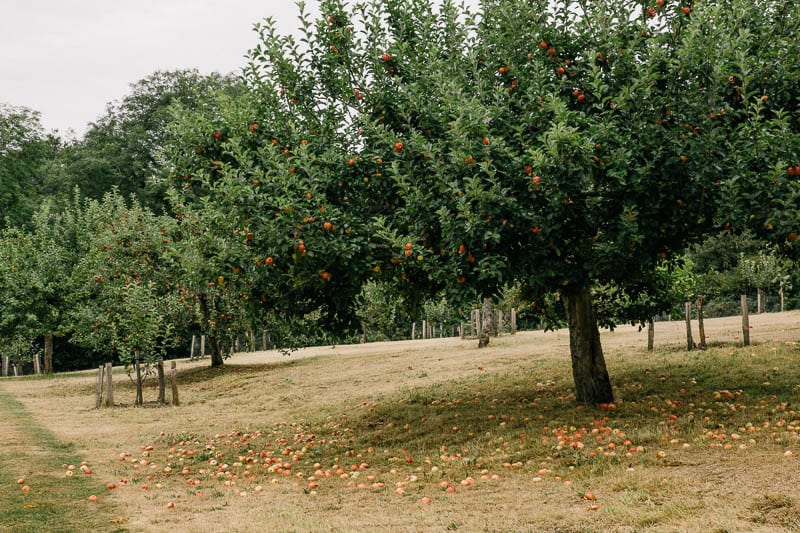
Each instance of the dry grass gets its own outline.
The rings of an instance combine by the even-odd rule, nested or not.
[[[711,350],[682,352],[684,323],[657,323],[657,352],[643,352],[646,334],[628,326],[602,335],[617,400],[613,410],[577,409],[572,398],[567,332],[529,332],[493,340],[491,348],[478,351],[474,342],[453,339],[314,348],[287,357],[271,352],[235,355],[221,371],[206,368],[207,362],[180,361],[181,407],[93,409],[93,375],[86,373],[47,379],[1,381],[0,390],[18,399],[30,415],[29,425],[40,425],[91,463],[98,485],[114,481],[121,487],[101,494],[94,516],[110,529],[122,526],[132,531],[186,530],[273,531],[788,531],[800,529],[796,487],[800,481],[800,458],[784,456],[787,450],[800,454],[800,415],[795,410],[800,398],[800,312],[752,316],[754,348],[735,346],[740,321],[735,318],[706,321]],[[61,492],[74,480],[63,478],[62,459],[50,459],[31,446],[0,465],[4,484],[27,462],[58,481]],[[115,375],[117,402],[131,403],[135,392],[122,373]],[[3,447],[19,440],[10,430],[0,434]],[[82,529],[74,514],[66,517],[66,528]],[[157,391],[147,390],[145,399],[154,399]]]

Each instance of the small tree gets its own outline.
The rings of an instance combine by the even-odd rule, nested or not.
[[[44,338],[44,373],[54,372],[53,355],[53,339],[66,327],[65,312],[71,289],[69,279],[85,247],[80,236],[86,226],[81,205],[76,194],[71,203],[56,211],[50,202],[43,202],[33,215],[28,230],[16,228],[6,228],[0,237],[0,335],[27,338],[30,342]]]
[[[129,204],[119,195],[110,193],[101,201],[90,201],[87,205],[87,219],[91,220],[92,226],[88,236],[87,251],[71,275],[74,288],[70,313],[72,340],[99,350],[107,350],[123,364],[137,366],[141,363],[148,363],[164,356],[167,349],[180,341],[179,326],[185,323],[186,306],[180,292],[176,290],[175,267],[169,240],[171,219],[157,216],[133,200]],[[142,404],[140,381],[136,404]]]
[[[454,322],[455,311],[444,295],[441,296],[428,299],[423,303],[422,312],[428,325],[432,327],[438,325],[442,327],[450,327]]]
[[[401,329],[404,321],[400,320],[402,315],[403,300],[391,286],[384,282],[378,282],[370,280],[365,284],[356,301],[356,313],[361,321],[363,341],[372,340],[395,339],[402,333]]]
[[[766,290],[782,290],[785,286],[788,279],[788,272],[784,261],[776,255],[775,250],[763,250],[758,255],[741,256],[738,267],[739,275],[746,287],[757,289],[757,313],[765,313],[766,303]]]

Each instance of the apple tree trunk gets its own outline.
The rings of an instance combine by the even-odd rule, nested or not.
[[[211,367],[215,368],[223,366],[224,362],[224,359],[220,345],[220,344],[216,337],[210,335],[208,338],[208,342],[210,350],[211,362]]]
[[[224,360],[218,339],[213,335],[208,335],[208,342],[211,353],[211,367],[215,368],[223,366]],[[203,321],[202,327],[209,323],[211,315],[211,311],[209,307],[207,298],[205,294],[201,293],[198,298],[198,301]],[[202,348],[201,350],[201,358],[204,354]]]
[[[609,403],[613,401],[613,392],[603,355],[596,315],[589,286],[563,290],[562,297],[567,313],[569,328],[571,360],[577,402],[586,405],[596,405],[602,403]]]

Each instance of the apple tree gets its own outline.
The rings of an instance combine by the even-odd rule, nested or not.
[[[573,369],[578,402],[599,403],[614,399],[598,335],[592,287],[616,285],[633,300],[655,293],[657,301],[646,312],[667,303],[658,296],[662,279],[654,272],[664,262],[675,261],[687,244],[716,229],[714,216],[732,177],[726,159],[743,136],[732,133],[743,122],[730,95],[730,74],[720,72],[709,50],[724,48],[725,58],[739,55],[740,40],[721,37],[737,33],[741,21],[730,13],[736,2],[541,2],[485,1],[475,17],[449,2],[369,2],[351,21],[336,2],[324,2],[319,27],[364,28],[345,44],[331,43],[341,58],[330,67],[333,72],[350,69],[343,97],[356,94],[354,122],[363,134],[357,161],[375,180],[376,237],[383,242],[374,249],[382,274],[413,292],[444,288],[466,299],[495,293],[502,284],[519,278],[534,302],[557,290],[569,317]],[[748,27],[754,41],[769,38],[769,26]],[[780,113],[770,117],[765,131],[782,132]],[[770,2],[770,17],[790,16]],[[750,117],[768,100],[760,97],[752,102]],[[759,165],[754,165],[742,182],[759,177]],[[760,7],[750,5],[747,16],[756,19]],[[751,53],[747,60],[769,68]]]
[[[404,2],[371,3],[363,23],[372,54],[364,80],[363,110],[357,119],[364,131],[363,160],[379,170],[387,209],[378,220],[378,232],[388,245],[381,250],[402,285],[443,287],[464,298],[494,294],[502,284],[519,278],[532,301],[542,301],[545,294],[558,290],[568,314],[577,401],[594,404],[613,400],[599,336],[591,288],[598,283],[615,283],[633,295],[652,289],[655,267],[710,227],[718,188],[706,165],[722,135],[721,128],[706,127],[708,105],[696,75],[683,67],[684,54],[694,45],[691,15],[675,5],[645,12],[640,2],[482,2],[480,16],[472,18],[450,3],[415,2],[410,10]],[[410,255],[402,248],[410,242]]]
[[[180,326],[186,323],[185,316],[191,306],[181,299],[174,274],[176,260],[170,247],[174,222],[171,218],[155,215],[133,199],[129,202],[117,194],[109,193],[101,200],[87,200],[85,221],[90,225],[86,233],[86,251],[73,271],[70,281],[72,289],[69,311],[72,339],[76,343],[90,346],[98,351],[110,349],[110,355],[127,365],[151,362],[165,355],[168,348],[180,343]]]
[[[171,170],[169,195],[178,223],[178,246],[182,248],[181,282],[200,303],[199,325],[205,330],[220,321],[211,318],[219,291],[218,279],[228,280],[232,296],[226,317],[248,328],[268,325],[281,331],[273,331],[278,346],[293,345],[318,331],[341,338],[356,335],[360,325],[354,303],[366,280],[379,267],[373,254],[371,216],[366,215],[385,196],[375,190],[375,162],[363,162],[358,149],[363,142],[354,123],[360,93],[348,87],[349,69],[339,69],[337,46],[319,40],[334,39],[346,51],[349,32],[324,20],[313,26],[304,16],[302,23],[310,48],[301,53],[293,38],[279,36],[270,20],[256,26],[262,42],[250,52],[250,64],[243,74],[248,91],[240,95],[219,95],[214,105],[202,110],[179,109],[165,155]]]
[[[21,339],[22,344],[44,341],[44,373],[53,373],[53,338],[62,332],[66,324],[65,311],[70,290],[68,281],[82,253],[81,236],[85,224],[82,208],[76,195],[72,202],[58,211],[48,202],[42,203],[34,213],[26,228],[5,228],[0,237],[0,335]]]

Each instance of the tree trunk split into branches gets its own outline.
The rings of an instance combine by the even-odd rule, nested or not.
[[[589,286],[562,291],[562,297],[567,313],[570,338],[570,348],[577,403],[591,405],[603,403],[609,403],[613,401],[613,391],[603,355],[596,315]]]

